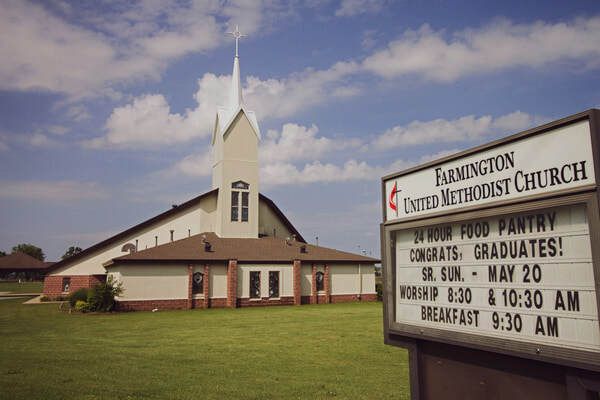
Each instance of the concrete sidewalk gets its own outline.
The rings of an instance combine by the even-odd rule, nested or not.
[[[42,295],[37,295],[37,296],[30,299],[24,302],[23,304],[29,304],[27,305],[36,304],[51,304],[62,303],[65,301],[46,301],[42,302],[41,299]]]

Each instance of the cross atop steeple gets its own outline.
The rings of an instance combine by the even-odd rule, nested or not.
[[[243,37],[247,37],[247,35],[241,33],[237,24],[236,23],[235,29],[234,31],[226,32],[231,35],[235,38],[236,47],[235,52],[235,56],[237,59],[238,55],[239,39]]]

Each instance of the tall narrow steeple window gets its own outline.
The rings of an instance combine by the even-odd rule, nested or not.
[[[248,221],[248,216],[249,196],[249,192],[243,192],[241,193],[242,197],[242,208],[241,206],[242,211],[241,215],[241,219],[244,223]]]
[[[242,181],[238,181],[233,183],[232,182],[231,201],[231,221],[238,221],[247,222],[249,218],[249,184]]]
[[[237,191],[232,191],[231,194],[231,221],[238,221],[239,219],[239,192]]]

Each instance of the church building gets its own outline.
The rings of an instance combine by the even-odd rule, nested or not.
[[[376,301],[374,265],[377,259],[309,244],[272,200],[259,192],[259,173],[258,150],[261,134],[255,113],[246,108],[243,100],[237,42],[240,36],[236,27],[236,50],[228,105],[217,111],[211,141],[213,153],[211,190],[86,249],[80,253],[54,264],[44,280],[44,295],[50,298],[63,297],[82,287],[89,287],[110,277],[122,284],[123,292],[118,299],[118,310],[184,309],[193,308],[312,304],[351,301]]]

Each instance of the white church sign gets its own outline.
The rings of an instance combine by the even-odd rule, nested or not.
[[[396,220],[400,221],[441,212],[446,212],[470,206],[476,206],[579,187],[595,183],[589,121],[582,121],[540,134],[492,148],[395,178],[386,179],[386,221]]]
[[[598,110],[592,110],[459,154],[382,178],[383,225],[382,236],[385,291],[385,335],[389,342],[399,338],[425,340],[600,371],[599,287],[600,283],[600,215],[596,177],[598,161],[596,143]]]

